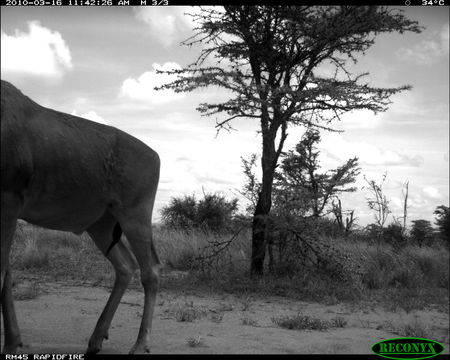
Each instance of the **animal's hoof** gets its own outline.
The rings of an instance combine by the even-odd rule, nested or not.
[[[150,349],[148,345],[144,344],[135,344],[131,349],[129,353],[130,354],[146,354],[150,353]]]
[[[89,339],[88,348],[86,351],[86,354],[95,354],[102,350],[102,344],[104,339],[108,340],[108,332],[106,332],[101,335],[95,336],[97,335],[92,335],[90,341]]]
[[[88,347],[85,353],[88,354],[92,354],[90,355],[97,354],[101,349],[101,348],[88,346]]]
[[[102,345],[101,341],[90,341],[88,345],[88,347],[86,351],[86,354],[96,354],[101,350],[102,346]]]
[[[4,344],[4,345],[2,353],[5,354],[15,354],[18,352],[19,348],[23,347],[23,343],[21,342],[17,342],[19,343],[8,344]]]

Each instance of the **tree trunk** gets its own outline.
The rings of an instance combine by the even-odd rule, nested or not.
[[[263,269],[264,261],[265,257],[266,237],[265,235],[267,223],[267,219],[269,215],[271,204],[271,200],[267,201],[267,189],[265,195],[263,189],[259,195],[259,199],[256,207],[253,219],[252,234],[252,247],[251,270],[251,275],[263,275],[264,270]]]
[[[266,241],[266,232],[268,230],[269,219],[268,219],[271,207],[271,201],[273,182],[275,170],[276,162],[277,161],[274,141],[276,136],[269,136],[266,134],[263,138],[262,169],[263,171],[261,189],[258,200],[253,219],[252,234],[252,247],[251,270],[251,275],[261,276],[264,272],[264,265]]]

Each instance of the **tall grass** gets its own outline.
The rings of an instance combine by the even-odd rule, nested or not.
[[[208,257],[212,251],[211,247],[215,244],[228,241],[234,234],[218,234],[203,230],[196,230],[186,231],[164,228],[154,229],[155,244],[158,252],[165,265],[172,269],[181,270],[187,270],[198,269],[202,264],[202,258]],[[249,234],[244,233],[240,236],[236,237],[224,251],[218,257],[218,261],[231,260],[227,263],[230,263],[238,268],[241,264],[245,264],[250,257],[250,243],[248,239]]]
[[[70,279],[78,281],[86,281],[95,283],[103,282],[111,286],[113,279],[113,272],[112,267],[108,261],[101,253],[87,234],[79,236],[72,233],[49,230],[27,224],[22,224],[17,229],[14,240],[10,257],[13,269],[21,270],[23,272],[41,276],[46,276],[56,280],[63,279]]]
[[[442,288],[449,289],[449,251],[442,247],[420,247],[413,245],[408,245],[401,249],[397,249],[387,244],[371,244],[364,242],[352,242],[342,241],[340,246],[348,252],[353,260],[360,263],[362,271],[362,279],[363,283],[367,289],[373,289],[392,288],[392,287],[413,289],[418,288]]]
[[[291,271],[284,271],[282,276],[268,274],[260,279],[250,279],[248,275],[251,252],[251,231],[238,233],[234,238],[232,234],[218,234],[199,230],[187,232],[161,228],[154,228],[154,237],[157,250],[164,266],[163,277],[162,286],[203,286],[216,290],[246,294],[257,292],[269,295],[278,295],[331,303],[344,300],[377,299],[389,304],[391,310],[402,309],[408,311],[422,308],[429,304],[440,304],[445,309],[448,305],[449,275],[449,251],[443,247],[420,247],[407,245],[400,250],[386,244],[377,244],[340,238],[318,238],[317,248],[325,249],[323,255],[327,262],[326,266],[319,268],[300,259],[294,259],[295,263],[279,264]],[[11,256],[13,268],[33,274],[44,274],[54,279],[72,279],[111,286],[114,278],[112,266],[86,234],[79,236],[69,233],[46,230],[26,224],[20,226],[16,234]],[[187,274],[187,278],[174,280],[164,274],[173,270],[183,271]],[[140,286],[137,273],[132,283]],[[228,247],[220,247],[232,239]],[[217,251],[217,257],[210,257]]]

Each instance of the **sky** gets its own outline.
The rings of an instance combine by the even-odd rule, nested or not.
[[[152,88],[173,80],[172,76],[155,74],[157,69],[182,68],[195,60],[202,48],[182,46],[181,42],[193,34],[194,23],[186,12],[197,11],[190,7],[86,7],[76,8],[64,7],[1,7],[1,78],[12,83],[26,95],[41,105],[116,127],[140,139],[159,153],[161,160],[161,174],[153,220],[160,221],[160,210],[172,197],[217,192],[230,198],[238,197],[243,209],[246,201],[238,194],[245,180],[240,157],[249,158],[252,153],[261,154],[261,136],[257,133],[258,121],[250,119],[237,119],[232,124],[236,131],[216,133],[215,122],[225,117],[204,117],[195,109],[200,103],[227,98],[227,94],[219,89],[209,88],[188,93],[175,93],[170,90],[156,91]],[[426,219],[434,223],[435,219],[433,212],[437,206],[449,204],[449,7],[403,7],[406,16],[426,28],[422,33],[384,34],[377,37],[374,44],[353,68],[357,72],[369,72],[367,79],[372,86],[387,87],[411,85],[412,89],[393,96],[388,111],[375,115],[371,112],[359,111],[347,114],[331,126],[341,132],[327,132],[322,134],[320,161],[323,171],[342,165],[348,159],[358,155],[361,171],[356,183],[358,192],[342,195],[342,209],[354,210],[360,226],[374,222],[374,215],[367,205],[368,191],[364,178],[381,182],[383,174],[388,174],[383,187],[392,211],[388,223],[403,214],[402,184],[409,181],[408,220]],[[299,127],[289,129],[284,150],[292,150],[305,130]]]

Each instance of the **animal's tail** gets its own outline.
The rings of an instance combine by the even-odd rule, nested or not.
[[[119,222],[117,222],[114,228],[113,233],[113,237],[112,241],[107,250],[105,256],[107,256],[112,248],[118,243],[120,239],[122,234],[122,230],[120,225]]]

